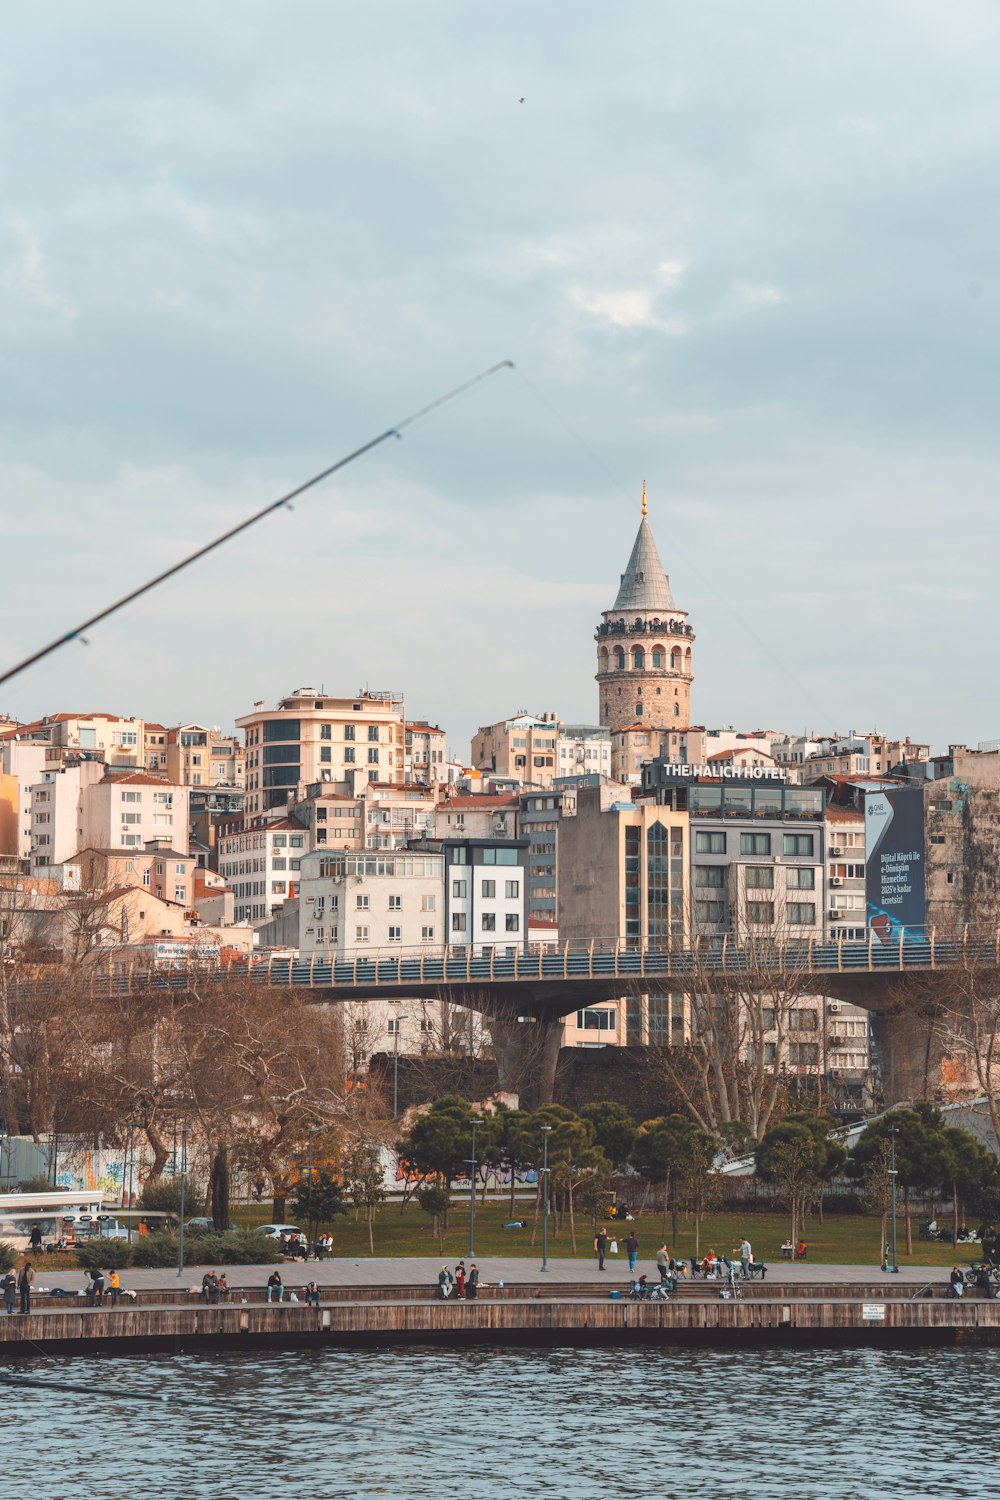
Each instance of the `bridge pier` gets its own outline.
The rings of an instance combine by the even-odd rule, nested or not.
[[[563,1025],[561,1018],[526,1017],[523,1008],[512,1004],[489,1009],[485,1015],[492,1040],[501,1091],[518,1095],[520,1108],[533,1109],[552,1102],[556,1071],[562,1039]]]
[[[936,1019],[911,1010],[871,1015],[871,1022],[876,1054],[881,1068],[883,1097],[886,1105],[908,1102],[945,1102],[954,1097],[966,1097],[977,1087],[968,1059],[947,1045]]]

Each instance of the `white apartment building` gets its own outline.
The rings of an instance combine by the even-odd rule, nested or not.
[[[329,854],[316,851],[303,859],[300,892],[300,952],[303,958],[328,957],[337,960],[371,956],[378,950],[411,952],[440,950],[444,941],[444,855],[435,852],[395,850]]]
[[[285,900],[294,898],[299,892],[301,863],[308,852],[306,828],[297,818],[291,816],[263,824],[240,825],[238,820],[219,836],[219,872],[233,892],[236,923],[250,922],[258,925],[270,919]]]
[[[853,807],[828,804],[826,810],[827,895],[826,932],[830,941],[861,942],[868,938],[865,886],[865,822],[863,812]]]
[[[557,776],[562,777],[596,774],[611,777],[611,730],[605,726],[561,724],[557,738]]]
[[[520,797],[512,793],[496,795],[478,793],[469,795],[456,794],[441,801],[434,809],[433,832],[436,838],[513,839],[517,834],[517,822]]]
[[[187,855],[189,848],[189,793],[186,787],[138,771],[119,774],[105,774],[102,779],[84,788],[81,796],[80,847],[127,849],[141,849],[150,842],[165,841],[181,855]]]
[[[244,731],[246,747],[246,814],[251,819],[303,799],[309,786],[323,782],[333,791],[355,795],[370,781],[398,781],[404,773],[405,719],[402,695],[362,691],[353,698],[334,697],[302,687],[268,711],[260,701],[251,713],[237,719],[237,726]]]
[[[405,724],[404,780],[409,783],[435,785],[447,780],[447,737],[444,730],[425,721],[416,721]]]
[[[436,787],[415,784],[371,782],[366,786],[362,795],[365,827],[365,847],[369,849],[400,849],[412,839],[425,837],[434,833],[437,796]]]
[[[86,789],[98,783],[105,774],[105,766],[97,759],[66,762],[53,769],[43,770],[39,781],[30,787],[31,865],[34,873],[48,866],[60,865],[90,843],[99,842],[107,844],[109,840],[96,841],[84,836],[83,796]]]

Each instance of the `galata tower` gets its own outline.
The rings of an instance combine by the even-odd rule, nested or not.
[[[646,488],[643,484],[642,519],[613,607],[605,611],[596,632],[600,723],[614,731],[642,724],[658,730],[690,725],[690,694],[693,677],[692,654],[694,635],[685,611],[677,608],[647,518]]]

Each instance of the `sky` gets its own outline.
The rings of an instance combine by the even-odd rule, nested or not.
[[[0,710],[20,717],[96,708],[166,722],[221,723],[304,685],[350,695],[362,686],[405,691],[408,714],[443,724],[460,758],[476,726],[524,709],[596,721],[594,629],[613,599],[637,529],[643,480],[661,556],[697,636],[691,718],[703,725],[903,733],[941,747],[1000,735],[991,654],[1000,535],[1000,431],[996,419],[1000,9],[990,0],[725,0],[695,7],[685,0],[505,0],[504,5],[436,0],[216,0],[216,4],[53,0],[17,10],[0,56],[5,125],[0,143],[0,671],[238,520],[475,373],[505,358],[515,363],[137,604],[0,689]]]

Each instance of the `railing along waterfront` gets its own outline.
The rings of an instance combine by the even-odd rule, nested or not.
[[[253,956],[223,964],[173,960],[170,968],[125,967],[113,957],[93,975],[94,986],[115,992],[141,986],[170,989],[240,977],[268,986],[350,991],[378,988],[439,987],[555,986],[588,980],[651,981],[702,984],[712,976],[738,978],[781,974],[858,976],[974,966],[1000,968],[1000,931],[989,937],[964,931],[960,937],[938,938],[934,931],[902,932],[888,944],[871,937],[865,942],[796,942],[697,940],[692,946],[675,947],[634,940],[595,940],[539,950],[502,945],[441,950],[383,949],[353,958]]]

